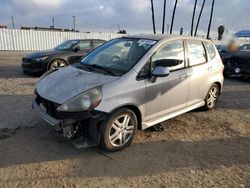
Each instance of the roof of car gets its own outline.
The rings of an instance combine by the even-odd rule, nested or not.
[[[137,34],[135,35],[130,35],[125,37],[134,38],[141,38],[155,40],[159,41],[163,39],[193,39],[204,40],[208,40],[203,38],[198,37],[194,37],[185,35],[178,35],[162,34]]]
[[[93,39],[89,38],[91,39],[70,39],[67,41],[75,41],[73,40],[78,41],[86,41],[90,40],[97,41],[106,41],[102,39]]]

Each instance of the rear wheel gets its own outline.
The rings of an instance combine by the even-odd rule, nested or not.
[[[100,146],[104,149],[110,151],[116,151],[121,150],[127,147],[131,144],[135,134],[137,128],[138,122],[135,113],[129,109],[125,108],[123,108],[118,110],[111,114],[109,118],[101,125],[101,139]]]
[[[217,84],[213,84],[209,90],[207,95],[205,99],[205,109],[208,110],[214,109],[218,100],[219,94],[219,88]]]
[[[59,59],[55,59],[57,60],[53,60],[50,64],[48,68],[48,70],[54,70],[60,68],[68,66],[66,65],[68,64],[64,61]]]

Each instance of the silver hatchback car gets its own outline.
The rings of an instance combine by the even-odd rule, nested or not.
[[[35,89],[36,98],[33,102],[33,107],[45,121],[72,141],[77,148],[99,145],[106,150],[115,151],[123,149],[131,144],[137,129],[143,130],[184,113],[203,106],[207,111],[214,108],[222,89],[223,83],[223,65],[220,57],[213,43],[208,40],[184,36],[162,35],[145,35],[141,34],[114,39],[105,43],[81,59],[81,61],[71,66],[46,73],[37,83]]]

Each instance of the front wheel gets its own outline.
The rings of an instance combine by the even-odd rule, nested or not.
[[[48,69],[49,70],[54,70],[60,68],[68,66],[66,65],[68,64],[64,61],[59,59],[55,59],[57,60],[52,61],[49,66]]]
[[[134,112],[129,109],[125,108],[123,108],[118,110],[111,114],[107,120],[101,126],[101,139],[100,146],[104,149],[110,151],[116,151],[121,150],[127,147],[131,144],[135,134],[137,127],[138,123],[137,118]]]
[[[219,88],[217,84],[213,84],[210,88],[205,99],[205,109],[208,110],[214,109],[218,100],[219,94]]]

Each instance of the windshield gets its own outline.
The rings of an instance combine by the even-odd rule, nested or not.
[[[93,51],[86,56],[81,60],[81,63],[89,67],[90,66],[96,68],[101,69],[118,76],[122,75],[128,72],[145,54],[156,42],[157,41],[145,39],[129,38],[119,38],[110,41],[104,44]]]
[[[78,43],[78,41],[76,40],[70,40],[68,41],[64,41],[64,42],[60,44],[56,47],[53,49],[60,50],[67,50],[71,49],[72,46]]]
[[[250,50],[250,44],[246,44],[242,45],[239,49],[242,50]]]

